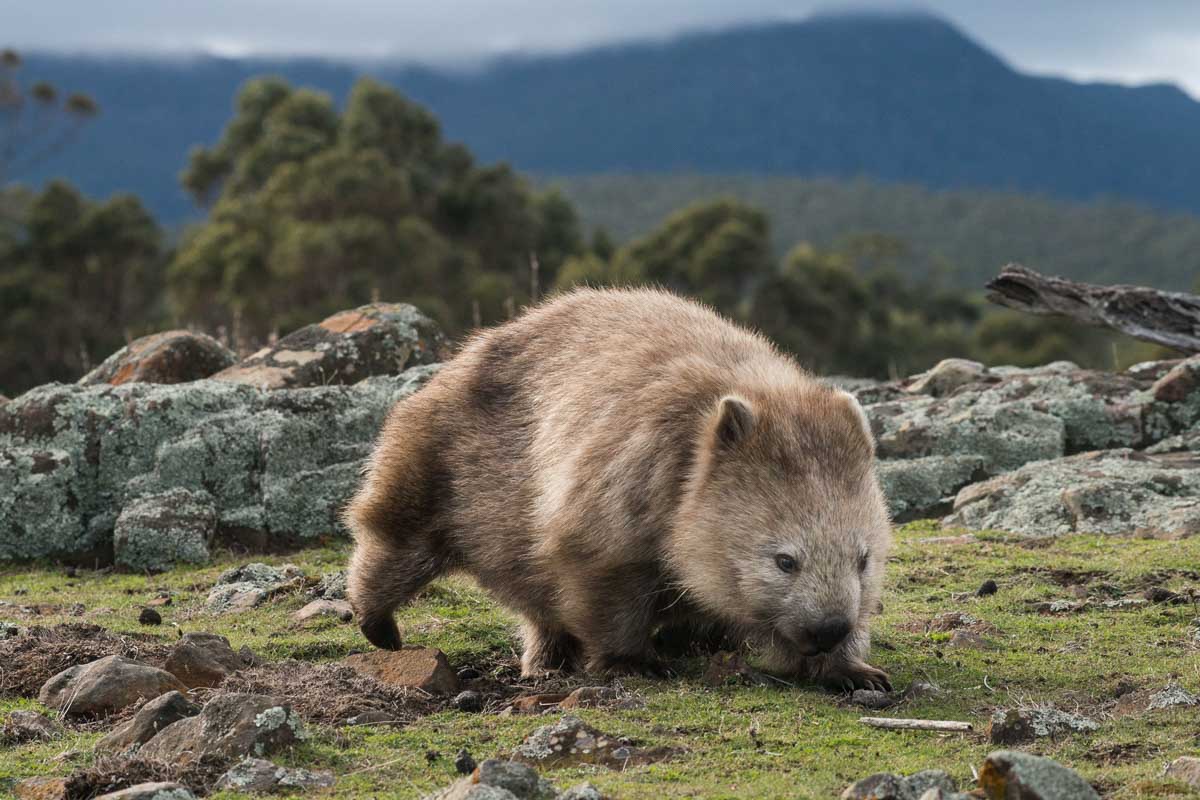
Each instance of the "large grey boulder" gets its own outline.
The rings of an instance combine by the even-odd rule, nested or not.
[[[975,529],[995,529],[1033,536],[1051,536],[1072,533],[1124,534],[1137,533],[1170,536],[1185,536],[1200,532],[1200,457],[1190,453],[1151,455],[1125,449],[1089,453],[1027,465],[1016,471],[961,489],[955,501],[953,513],[944,519],[944,524]]]
[[[995,751],[987,757],[980,771],[979,783],[989,800],[1100,800],[1100,796],[1087,781],[1072,770],[1050,759],[1016,751]]]
[[[298,545],[312,538],[342,531],[338,511],[356,487],[361,466],[391,405],[418,390],[436,372],[436,366],[419,366],[398,375],[373,377],[355,384],[269,391],[212,379],[172,385],[133,384],[85,387],[53,384],[36,388],[0,407],[0,561],[58,558],[101,561],[112,558],[118,518],[127,511],[121,542],[125,560],[132,569],[199,557],[207,526],[208,497],[215,510],[215,539],[261,549]],[[161,508],[174,489],[189,492],[194,512],[186,526],[173,527],[159,543],[154,535],[155,505]]]

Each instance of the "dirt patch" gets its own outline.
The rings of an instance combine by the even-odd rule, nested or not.
[[[1098,579],[1107,579],[1111,577],[1109,572],[1098,570],[1083,570],[1059,568],[1035,567],[1018,569],[1018,572],[1034,575],[1042,579],[1062,587],[1070,587],[1090,584]]]
[[[1085,758],[1094,763],[1104,765],[1115,765],[1142,762],[1158,757],[1162,751],[1160,747],[1141,742],[1131,743],[1114,743],[1094,745],[1085,752]]]
[[[205,796],[230,765],[228,760],[205,756],[184,766],[177,764],[146,760],[135,757],[112,756],[100,758],[90,766],[76,771],[67,778],[65,796],[67,800],[90,800],[98,796],[148,782],[175,782],[187,786],[200,796]]]
[[[256,667],[228,676],[219,688],[220,693],[236,692],[268,695],[288,704],[308,722],[329,725],[344,725],[347,719],[368,712],[384,712],[396,724],[406,724],[442,709],[448,702],[446,698],[436,698],[420,690],[386,685],[358,673],[350,667],[338,664],[314,664],[292,660],[285,660]]]
[[[165,640],[146,634],[114,634],[99,626],[85,623],[66,623],[50,627],[33,626],[14,637],[0,639],[0,698],[34,697],[49,678],[69,667],[88,663],[110,655],[119,655],[140,660],[153,666],[161,667],[171,646]]]

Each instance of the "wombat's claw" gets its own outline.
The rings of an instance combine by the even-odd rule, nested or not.
[[[888,674],[868,664],[860,662],[846,665],[836,672],[828,674],[823,681],[826,686],[833,691],[851,693],[857,689],[865,689],[877,691],[892,692],[892,687]]]

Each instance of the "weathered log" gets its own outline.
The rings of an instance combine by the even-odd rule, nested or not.
[[[1111,328],[1131,336],[1188,353],[1200,352],[1200,296],[1125,285],[1102,286],[1042,275],[1017,264],[1010,264],[1002,269],[998,277],[987,283],[987,299],[994,303],[1032,314],[1065,316],[1091,325]]]

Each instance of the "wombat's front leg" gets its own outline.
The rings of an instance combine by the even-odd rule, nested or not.
[[[776,645],[768,649],[766,656],[768,671],[776,674],[793,676],[818,682],[833,691],[852,691],[856,689],[865,689],[891,691],[892,687],[887,673],[867,663],[866,657],[869,652],[869,633],[864,631],[852,635],[844,644],[831,653],[814,656],[804,656]]]
[[[582,643],[588,672],[598,674],[628,674],[665,677],[668,671],[655,650],[652,638],[658,619],[656,613],[656,595],[653,585],[630,579],[628,574],[599,579],[593,578],[573,593],[564,610],[571,629]]]

